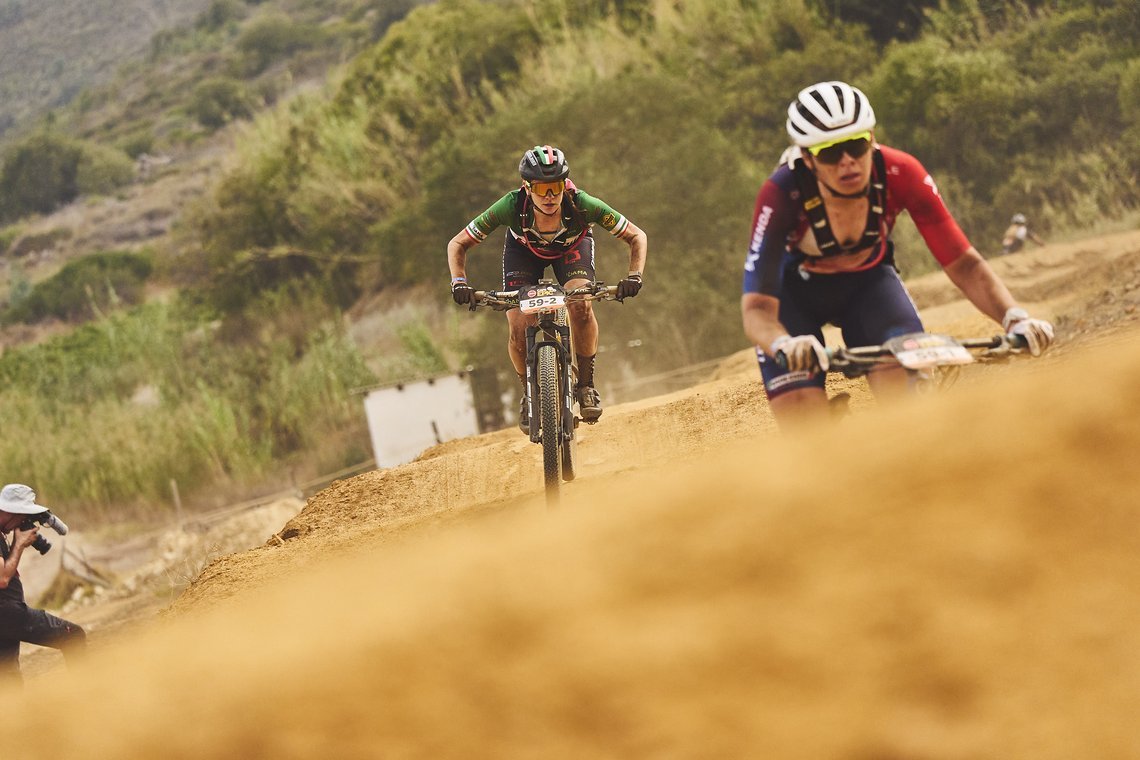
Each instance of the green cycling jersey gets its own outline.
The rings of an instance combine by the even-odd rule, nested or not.
[[[534,227],[534,210],[523,188],[509,192],[467,225],[466,232],[477,244],[483,242],[491,232],[501,226],[508,227],[510,234],[541,257],[555,257],[574,247],[581,238],[588,233],[592,224],[599,224],[617,238],[628,228],[628,219],[601,200],[579,190],[568,188],[562,202],[562,226],[554,235],[539,233]]]

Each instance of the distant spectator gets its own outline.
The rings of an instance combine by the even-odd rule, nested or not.
[[[1044,241],[1029,229],[1026,216],[1018,212],[1012,216],[1010,225],[1004,233],[1002,241],[1002,249],[1004,254],[1015,253],[1024,247],[1026,239],[1031,240],[1040,246],[1045,246]]]

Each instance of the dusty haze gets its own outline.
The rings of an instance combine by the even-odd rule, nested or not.
[[[688,391],[612,409],[580,441],[583,477],[566,488],[563,509],[549,514],[542,505],[539,450],[513,430],[445,444],[411,465],[339,482],[316,496],[262,548],[213,562],[159,621],[97,651],[84,669],[55,668],[5,697],[10,725],[26,727],[5,752],[11,757],[122,758],[630,758],[833,758],[847,760],[1140,757],[1135,714],[1140,700],[1140,494],[1136,474],[1140,412],[1140,234],[1130,233],[1026,252],[993,263],[1031,310],[1056,319],[1062,343],[1046,358],[969,370],[948,392],[878,409],[856,383],[851,415],[837,424],[793,434],[776,434],[747,351],[726,360],[716,379]],[[991,334],[995,328],[958,301],[942,275],[912,283],[930,329]]]

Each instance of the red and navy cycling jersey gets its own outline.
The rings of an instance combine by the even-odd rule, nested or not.
[[[885,259],[887,240],[901,211],[908,212],[932,253],[942,266],[950,264],[970,247],[970,243],[946,207],[931,176],[916,158],[903,151],[879,145],[885,169],[886,202],[880,221],[882,235],[879,243],[869,250],[854,271],[861,271],[881,264]],[[787,253],[804,258],[818,258],[818,251],[801,249],[800,244],[809,230],[809,220],[803,209],[801,194],[793,171],[785,162],[764,183],[759,191],[753,218],[751,243],[745,265],[743,288],[745,293],[759,293],[779,298],[782,264]]]

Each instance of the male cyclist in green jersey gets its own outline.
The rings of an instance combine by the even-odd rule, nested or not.
[[[519,164],[523,186],[506,194],[450,240],[447,249],[453,299],[458,305],[470,304],[474,290],[466,281],[466,251],[485,240],[496,227],[507,226],[503,256],[503,290],[512,290],[537,283],[549,265],[562,286],[572,289],[595,281],[592,224],[597,224],[628,244],[630,251],[628,275],[618,282],[618,300],[636,296],[641,287],[647,251],[647,234],[601,200],[576,188],[569,180],[569,168],[562,151],[545,144],[526,151]],[[601,416],[602,406],[594,381],[594,365],[598,342],[598,324],[590,302],[579,302],[568,305],[579,375],[575,395],[583,421],[594,422]],[[525,385],[526,326],[534,320],[513,309],[506,312],[509,325],[509,356],[523,386],[519,425],[524,431],[529,429]]]

